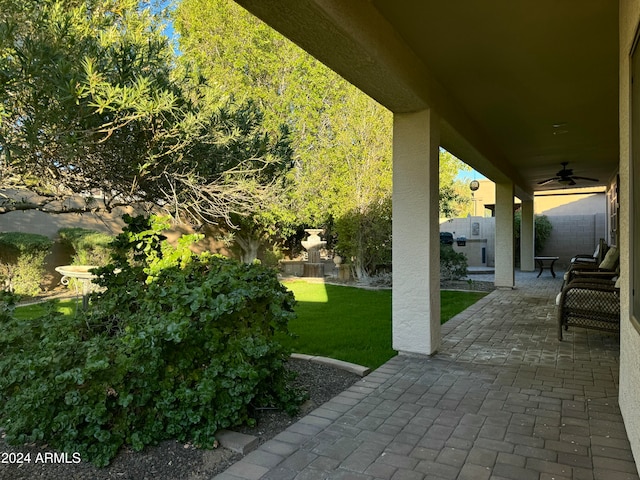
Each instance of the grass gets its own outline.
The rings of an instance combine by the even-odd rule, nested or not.
[[[15,318],[27,320],[30,319],[35,319],[43,315],[46,311],[46,303],[38,303],[30,305],[17,307],[14,312]],[[56,306],[56,310],[66,315],[70,315],[75,314],[77,304],[76,300],[55,300],[53,301]],[[81,299],[80,301],[80,307],[81,305]]]
[[[398,353],[391,348],[391,290],[367,290],[358,288],[300,281],[294,281],[283,284],[293,292],[298,302],[296,307],[297,319],[289,323],[289,329],[297,338],[283,338],[282,341],[288,344],[295,352],[334,358],[373,368],[377,368]],[[483,297],[485,293],[453,291],[441,291],[441,324]]]
[[[290,323],[289,329],[297,338],[280,337],[281,341],[289,345],[294,352],[330,357],[374,368],[380,366],[398,353],[391,348],[391,290],[367,290],[358,288],[302,281],[284,283],[294,294],[298,303],[296,307],[297,318]],[[484,297],[485,293],[457,291],[441,291],[441,324]],[[22,319],[34,319],[44,314],[46,309],[44,303],[15,308],[15,316]],[[79,303],[75,300],[55,301],[57,311],[67,315],[73,315]]]

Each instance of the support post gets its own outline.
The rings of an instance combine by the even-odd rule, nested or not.
[[[513,183],[509,182],[495,184],[496,192],[496,211],[495,280],[496,287],[501,288],[512,288],[515,286],[514,263],[514,212],[513,207],[515,191]]]
[[[439,349],[441,338],[440,328],[439,227],[439,119],[433,110],[425,110],[420,112],[394,115],[393,166],[393,287],[392,326],[393,348],[404,353],[433,354]]]
[[[522,201],[521,211],[520,236],[520,270],[529,272],[535,270],[535,264],[534,260],[535,250],[535,233],[534,210],[533,200]]]

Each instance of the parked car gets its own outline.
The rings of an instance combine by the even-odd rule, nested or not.
[[[440,243],[442,244],[449,245],[453,245],[454,241],[454,238],[452,233],[448,232],[440,232]]]

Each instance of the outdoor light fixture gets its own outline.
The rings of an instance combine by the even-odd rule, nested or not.
[[[471,191],[472,200],[474,209],[474,216],[476,216],[476,206],[475,191],[477,191],[478,190],[480,185],[478,181],[476,180],[472,180],[469,185],[469,187]]]

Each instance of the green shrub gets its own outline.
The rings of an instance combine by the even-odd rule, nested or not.
[[[19,295],[36,296],[41,290],[41,284],[45,271],[44,264],[45,258],[50,252],[53,243],[48,237],[36,234],[17,232],[0,233],[0,279],[4,284],[6,289]]]
[[[105,233],[83,228],[62,228],[58,233],[62,243],[71,247],[74,251],[72,263],[76,265],[92,265],[103,266],[109,263],[111,252],[109,244],[113,241],[114,237]]]
[[[550,236],[553,226],[546,215],[535,215],[534,220],[534,251],[535,255],[540,255],[544,249],[546,243]],[[521,211],[519,210],[514,213],[514,233],[515,253],[516,265],[520,266],[520,245],[521,223]]]
[[[92,294],[89,310],[77,315],[62,316],[52,309],[37,322],[10,320],[0,336],[0,405],[0,423],[5,429],[7,441],[13,444],[42,441],[61,451],[81,452],[83,459],[105,466],[123,444],[136,450],[165,439],[190,440],[203,447],[212,447],[217,430],[250,421],[253,407],[274,406],[293,412],[302,399],[299,391],[288,389],[285,362],[289,352],[273,339],[276,333],[287,333],[288,322],[293,315],[294,297],[279,283],[273,271],[259,265],[247,265],[212,254],[194,255],[187,246],[197,236],[184,236],[175,248],[167,244],[160,232],[166,225],[161,221],[124,216],[128,226],[114,242],[113,263],[96,271],[105,290]]]
[[[379,202],[374,202],[363,209],[353,209],[342,216],[335,221],[335,230],[338,239],[336,249],[344,259],[352,259],[353,272],[358,279],[363,280],[375,274],[380,267],[389,266],[391,262],[392,250],[392,207],[391,198],[387,197]]]
[[[441,278],[447,280],[458,280],[466,276],[468,264],[466,256],[462,253],[455,251],[451,245],[440,244],[440,270]]]
[[[14,294],[8,291],[0,290],[0,328],[4,328],[3,325],[11,320],[14,307],[17,302],[19,298]]]

